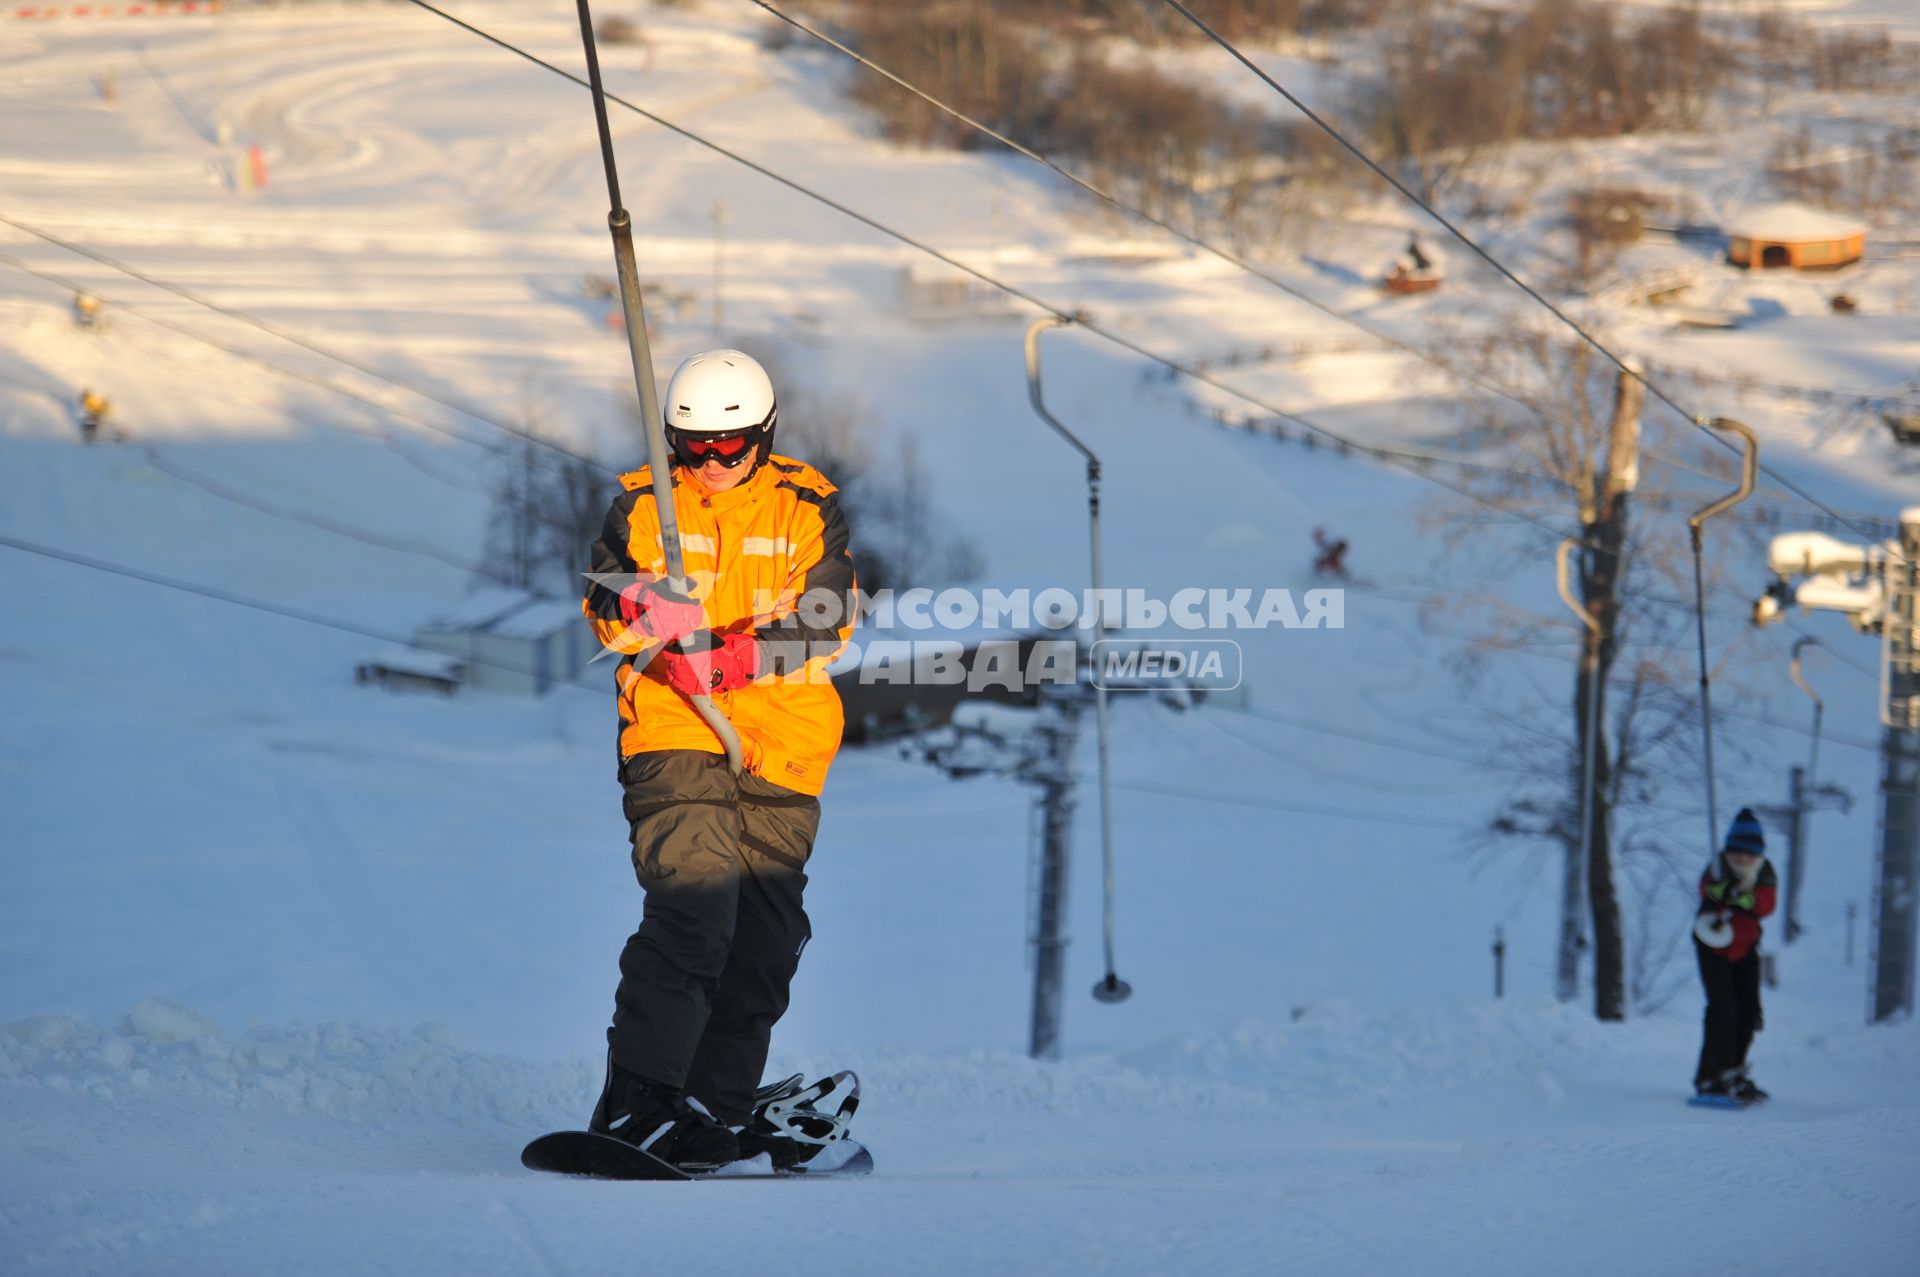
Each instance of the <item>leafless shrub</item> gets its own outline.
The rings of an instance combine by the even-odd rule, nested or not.
[[[599,533],[609,504],[620,488],[606,469],[586,459],[559,454],[530,439],[518,441],[501,452],[489,484],[490,502],[482,567],[488,579],[544,597],[565,597],[578,591],[587,548]]]
[[[1224,37],[1237,43],[1269,41],[1301,33],[1320,33],[1371,25],[1391,10],[1400,7],[1398,0],[1197,0],[1189,6],[1204,21]],[[1174,19],[1183,30],[1183,37],[1205,38],[1176,14]]]
[[[1085,160],[1092,176],[1137,197],[1159,215],[1174,211],[1201,184],[1226,188],[1226,203],[1243,203],[1254,179],[1254,160],[1274,147],[1280,132],[1257,116],[1235,110],[1198,85],[1173,79],[1145,65],[1120,66],[1082,48],[1066,61],[1048,54],[1038,26],[1001,14],[1003,7],[984,0],[966,0],[922,9],[868,3],[852,10],[857,42],[864,53],[902,78],[1023,143],[1063,160]],[[876,112],[886,136],[908,144],[970,148],[983,141],[970,127],[884,79],[865,75],[852,82],[851,94]],[[1055,20],[1094,21],[1090,6],[1046,8]]]
[[[1077,58],[1055,105],[1044,141],[1057,154],[1084,157],[1103,180],[1134,185],[1150,210],[1164,215],[1226,162],[1251,159],[1268,133],[1259,118],[1236,111],[1200,88],[1170,78],[1146,66],[1118,67],[1089,56]]]
[[[1753,41],[1761,73],[1772,83],[1790,83],[1828,92],[1853,91],[1899,91],[1909,88],[1920,76],[1920,47],[1894,40],[1887,30],[1824,30],[1777,12],[1756,18],[1753,28]]]
[[[1850,145],[1820,147],[1808,128],[1803,128],[1775,143],[1767,162],[1770,185],[1782,197],[1866,217],[1920,211],[1920,139],[1903,129],[1857,130]]]
[[[1627,29],[1612,6],[1577,0],[1573,3],[1543,3],[1518,12],[1420,7],[1397,30],[1387,44],[1385,73],[1371,110],[1377,142],[1432,198],[1482,150],[1519,140],[1610,136],[1697,124],[1732,63],[1726,46],[1709,32],[1694,9],[1673,9]]]
[[[867,57],[957,109],[1015,137],[1028,132],[1051,114],[1052,94],[1046,63],[1023,26],[1001,19],[986,0],[919,7],[869,2],[851,10],[855,43]],[[891,82],[867,73],[851,81],[851,96],[874,111],[887,138],[908,144],[969,149],[983,141],[978,133]]]
[[[775,19],[766,19],[759,24],[756,37],[758,46],[767,52],[782,52],[794,46],[797,37],[795,29],[788,24]]]
[[[597,42],[604,45],[619,46],[641,44],[644,40],[644,33],[639,24],[631,18],[616,15],[603,18],[597,23],[595,33]]]
[[[1621,249],[1641,240],[1645,229],[1645,213],[1658,203],[1652,197],[1638,190],[1613,188],[1595,188],[1572,193],[1568,201],[1568,223],[1574,234],[1578,250],[1578,267],[1581,280],[1587,283],[1610,265]]]
[[[1151,44],[1193,42],[1206,37],[1182,16],[1160,4],[1141,4],[1134,0],[975,0],[975,6],[991,12],[998,22],[1028,24],[1053,36],[1100,34],[1120,36]],[[1273,41],[1293,35],[1330,32],[1372,24],[1409,0],[1195,0],[1190,6],[1204,22],[1235,43]],[[897,0],[850,0],[854,9],[901,8]]]
[[[866,592],[958,583],[978,575],[983,566],[975,544],[938,518],[930,479],[909,440],[885,451],[879,444],[873,409],[857,395],[839,389],[818,387],[798,374],[774,351],[757,353],[779,392],[780,412],[776,449],[819,469],[840,491],[838,500],[852,534],[851,550],[860,587]]]

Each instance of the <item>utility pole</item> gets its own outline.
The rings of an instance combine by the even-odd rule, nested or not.
[[[217,148],[225,154],[232,142],[232,128],[228,105],[227,78],[227,45],[226,38],[229,6],[221,5],[215,22],[216,48],[216,74],[215,139]]]
[[[1785,860],[1784,941],[1790,946],[1803,932],[1799,908],[1810,852],[1810,815],[1825,806],[1848,812],[1852,803],[1851,795],[1841,787],[1816,783],[1824,704],[1805,679],[1801,655],[1806,648],[1819,646],[1816,639],[1803,635],[1793,646],[1790,675],[1797,687],[1812,700],[1814,706],[1809,757],[1806,766],[1794,765],[1789,772],[1788,801],[1784,804],[1755,808],[1786,833],[1788,852]]]
[[[1041,857],[1035,914],[1034,973],[1029,1054],[1033,1059],[1052,1060],[1059,1058],[1066,942],[1064,934],[1073,795],[1072,756],[1077,730],[1078,702],[1071,689],[1067,696],[1043,696],[1036,731],[1039,750],[1032,778],[1038,785],[1042,824]]]
[[[1789,855],[1787,870],[1784,931],[1785,944],[1791,945],[1802,931],[1799,904],[1806,870],[1808,810],[1807,770],[1796,764],[1790,771],[1789,784],[1790,819],[1788,823]]]
[[[1785,832],[1787,851],[1785,858],[1784,941],[1790,946],[1805,930],[1800,921],[1799,902],[1806,877],[1810,848],[1810,817],[1813,812],[1824,807],[1845,811],[1851,808],[1851,795],[1840,787],[1828,784],[1810,785],[1808,767],[1795,765],[1789,769],[1788,802],[1783,804],[1756,806],[1755,810]]]
[[[1072,765],[1085,693],[1078,683],[1059,685],[1042,682],[1036,687],[1040,697],[1031,719],[1012,732],[1000,725],[963,722],[958,710],[953,721],[919,736],[915,753],[956,779],[985,774],[1002,775],[1035,787],[1034,809],[1040,824],[1039,870],[1029,883],[1028,934],[1034,977],[1030,1018],[1029,1055],[1036,1059],[1058,1059],[1062,1039],[1063,989],[1067,943],[1065,935],[1075,777]]]
[[[1914,1013],[1916,894],[1920,892],[1920,505],[1902,512],[1898,557],[1886,563],[1887,618],[1883,626],[1883,763],[1881,787],[1881,845],[1875,889],[1872,1018],[1877,1024]]]
[[[1816,776],[1824,703],[1805,680],[1801,658],[1802,650],[1816,641],[1804,636],[1794,643],[1790,670],[1793,681],[1813,701],[1814,707],[1809,760],[1806,769],[1794,767],[1790,779],[1790,796],[1795,811],[1791,831],[1791,858],[1788,875],[1785,941],[1790,946],[1801,932],[1798,905],[1805,872],[1805,857],[1808,845],[1808,817],[1806,792]]]
[[[724,307],[722,290],[724,266],[725,229],[730,220],[730,208],[724,197],[718,197],[713,201],[711,212],[714,228],[713,266],[711,315],[713,338],[720,339],[724,322]]]
[[[1897,537],[1878,544],[1853,545],[1814,531],[1775,536],[1769,548],[1769,564],[1779,578],[1753,606],[1756,625],[1779,619],[1790,605],[1842,612],[1857,631],[1881,636],[1882,746],[1879,834],[1872,922],[1870,1021],[1879,1024],[1910,1015],[1914,1009],[1916,919],[1920,917],[1920,601],[1920,505],[1903,510]],[[1806,578],[1791,585],[1786,577]]]

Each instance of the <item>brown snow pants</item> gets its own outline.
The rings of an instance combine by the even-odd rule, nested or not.
[[[623,949],[609,1041],[615,1063],[651,1081],[681,1087],[729,1125],[746,1122],[765,1065],[773,1026],[787,1009],[789,985],[812,931],[802,904],[809,858],[820,818],[820,801],[748,775],[732,776],[723,756],[692,750],[668,750],[631,755],[620,769],[636,874],[645,894],[642,921]]]

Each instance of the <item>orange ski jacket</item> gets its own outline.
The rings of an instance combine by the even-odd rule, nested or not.
[[[775,454],[743,483],[726,492],[710,493],[683,468],[674,468],[672,490],[687,580],[710,628],[721,634],[751,632],[759,643],[761,675],[748,686],[713,696],[741,736],[746,770],[773,784],[804,794],[819,795],[842,738],[844,711],[825,668],[852,636],[855,584],[849,533],[829,480],[812,466]],[[602,646],[622,655],[616,667],[621,759],[640,752],[677,749],[725,752],[714,732],[650,661],[660,645],[624,620],[619,592],[633,581],[663,577],[667,570],[649,467],[619,476],[624,492],[613,502],[591,554],[590,583],[582,608]]]

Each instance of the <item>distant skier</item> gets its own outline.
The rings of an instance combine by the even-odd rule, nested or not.
[[[1695,926],[1696,954],[1706,997],[1703,1043],[1694,1081],[1697,1095],[1724,1096],[1743,1104],[1768,1098],[1747,1074],[1747,1056],[1754,1034],[1762,1027],[1760,937],[1761,919],[1771,914],[1776,905],[1777,877],[1766,856],[1763,829],[1751,809],[1743,808],[1730,825],[1722,850],[1712,860],[1699,881],[1700,903]]]
[[[1411,234],[1403,258],[1409,266],[1411,273],[1422,274],[1430,272],[1433,268],[1433,262],[1422,247],[1417,234]]]
[[[1348,543],[1345,539],[1328,536],[1323,527],[1315,527],[1312,534],[1317,553],[1312,567],[1317,576],[1347,579],[1348,573],[1343,559],[1348,549]]]
[[[78,399],[78,419],[83,442],[90,443],[95,441],[102,425],[111,412],[110,402],[90,389],[85,389]]]
[[[621,955],[604,1086],[588,1129],[628,1141],[685,1170],[701,1170],[767,1151],[777,1166],[797,1163],[818,1150],[785,1137],[756,1112],[755,1091],[811,926],[801,900],[820,815],[819,795],[842,737],[843,707],[824,667],[851,636],[854,577],[847,529],[829,480],[811,466],[772,453],[778,411],[773,386],[759,363],[735,349],[695,354],[679,366],[662,396],[667,439],[675,457],[674,501],[692,599],[670,590],[649,468],[629,473],[594,546],[584,609],[601,643],[617,653],[620,775],[636,873],[644,893],[643,918]],[[730,774],[719,740],[688,701],[708,693],[737,728],[746,758],[741,776]],[[684,636],[687,651],[664,646]]]
[[[72,309],[76,325],[90,329],[96,326],[101,306],[99,299],[85,292],[76,292],[72,302]]]

